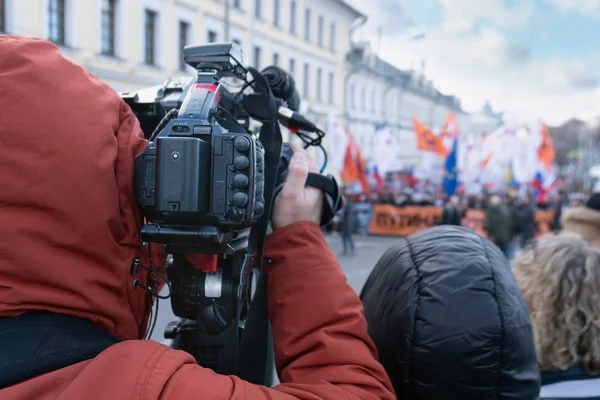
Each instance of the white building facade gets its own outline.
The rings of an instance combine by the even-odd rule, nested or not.
[[[489,103],[486,103],[479,112],[473,113],[472,118],[472,134],[477,137],[484,135],[490,134],[497,129],[501,127],[504,123],[504,117],[503,113],[495,112]]]
[[[84,67],[118,91],[131,91],[163,83],[166,79],[192,74],[193,70],[182,61],[182,50],[185,45],[227,41],[225,34],[225,0],[0,0],[0,33],[48,38],[57,44],[66,56]],[[315,116],[324,116],[330,111],[343,112],[344,94],[345,57],[350,48],[351,25],[363,15],[340,0],[230,0],[229,41],[236,41],[241,45],[250,64],[260,69],[275,63],[293,74],[303,101],[302,109]]]
[[[386,125],[396,135],[400,143],[400,158],[405,166],[414,166],[420,162],[420,153],[417,148],[416,136],[413,127],[413,117],[435,130],[442,127],[450,111],[454,112],[458,123],[463,133],[471,130],[469,114],[462,110],[460,102],[456,97],[441,94],[433,85],[422,76],[412,71],[403,71],[384,61],[372,53],[369,44],[362,43],[354,45],[347,58],[346,95],[346,110],[345,115],[349,128],[359,143],[367,160],[373,160],[377,155],[373,153],[373,142],[374,134],[378,126]]]

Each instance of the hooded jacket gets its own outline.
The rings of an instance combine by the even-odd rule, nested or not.
[[[149,258],[138,236],[142,218],[133,196],[133,160],[146,146],[136,117],[115,92],[78,66],[64,59],[56,47],[46,40],[0,35],[0,221],[0,317],[16,316],[33,311],[46,311],[78,317],[123,340],[99,354],[96,358],[40,375],[0,390],[0,400],[186,399],[394,399],[391,387],[368,336],[360,301],[345,281],[345,277],[316,224],[308,222],[296,223],[277,231],[268,238],[266,248],[269,264],[268,309],[272,324],[276,363],[282,384],[273,389],[252,385],[235,377],[221,376],[199,366],[190,355],[151,341],[143,341],[151,305],[143,289],[134,289],[133,279],[147,280],[144,269],[132,275],[130,264],[138,256],[146,266]]]
[[[523,297],[504,256],[494,245],[471,231],[461,227],[440,226],[423,231],[403,239],[383,255],[369,277],[361,294],[370,334],[378,349],[383,364],[389,374],[399,399],[414,400],[450,400],[487,399],[536,400],[540,386],[540,377],[535,351],[533,335],[527,309]]]
[[[587,207],[578,207],[574,208],[569,208],[563,213],[561,221],[562,230],[565,231],[575,233],[581,235],[583,239],[589,242],[595,247],[600,248],[600,211]]]

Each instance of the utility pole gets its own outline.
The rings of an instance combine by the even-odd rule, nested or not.
[[[225,7],[224,20],[224,42],[229,42],[230,40],[230,32],[229,34],[230,28],[230,4],[231,0],[224,0]]]

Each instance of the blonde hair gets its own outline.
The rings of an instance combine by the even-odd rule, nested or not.
[[[537,240],[532,247],[519,254],[513,262],[513,271],[523,293],[531,317],[538,360],[542,371],[561,371],[577,365],[583,366],[588,374],[595,375],[600,374],[600,252],[576,234],[563,232],[556,235],[546,235]]]

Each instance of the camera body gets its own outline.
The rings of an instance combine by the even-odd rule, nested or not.
[[[239,46],[234,43],[189,47],[184,50],[186,62],[198,71],[196,80],[169,82],[144,100],[137,94],[121,94],[125,101],[131,106],[141,123],[149,142],[144,152],[136,158],[134,183],[136,199],[149,223],[142,228],[142,240],[178,246],[194,246],[196,252],[218,253],[231,252],[244,247],[244,241],[232,247],[234,240],[245,236],[244,231],[252,227],[265,211],[264,184],[264,150],[260,142],[247,131],[248,116],[242,105],[243,92],[231,90],[223,81],[228,80],[246,81],[246,66]]]

